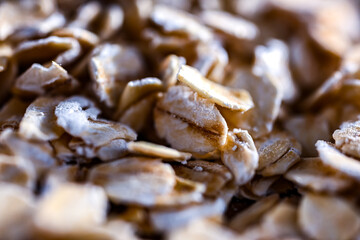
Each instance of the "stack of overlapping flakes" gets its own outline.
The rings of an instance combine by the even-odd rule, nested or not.
[[[0,2],[0,239],[94,239],[98,240],[163,239],[175,240],[228,239],[360,239],[360,232],[360,51],[360,4],[355,0],[148,0],[89,1],[81,0],[9,0]]]

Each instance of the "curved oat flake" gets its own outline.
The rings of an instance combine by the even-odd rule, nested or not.
[[[2,2],[0,6],[0,15],[2,16],[2,20],[0,26],[0,40],[5,40],[18,29],[24,27],[31,27],[40,23],[46,19],[55,9],[55,1],[51,0],[50,1],[36,0],[32,0],[26,3],[24,2]]]
[[[322,162],[326,165],[328,165],[344,174],[354,178],[359,181],[360,177],[360,162],[357,160],[353,158],[347,156],[328,143],[324,141],[319,140],[316,144],[316,148],[319,154],[319,156]]]
[[[156,5],[152,12],[150,19],[155,24],[161,28],[165,33],[178,33],[184,35],[188,38],[203,41],[209,41],[212,36],[212,32],[206,27],[200,24],[195,17],[183,11],[168,7],[164,5]]]
[[[32,39],[44,37],[46,36],[54,30],[64,26],[66,22],[65,16],[62,13],[58,12],[54,12],[49,16],[41,21],[40,21],[32,26],[27,26],[18,28],[9,36],[7,40],[13,41],[16,42],[20,42],[24,41],[28,39]]]
[[[82,47],[91,48],[96,46],[99,42],[100,41],[97,35],[85,29],[72,27],[64,27],[66,28],[61,28],[56,30],[51,33],[51,35],[61,37],[68,37],[73,38],[78,40]]]
[[[55,36],[51,36],[46,38],[37,40],[26,41],[17,46],[14,53],[16,58],[19,63],[24,65],[35,62],[44,62],[53,60],[54,61],[61,65],[66,65],[71,63],[79,56],[81,52],[81,48],[79,43],[76,39],[70,38],[64,38]]]
[[[310,189],[316,192],[325,192],[334,193],[343,191],[350,188],[352,186],[353,182],[351,178],[340,172],[336,169],[324,164],[319,158],[303,158],[287,172],[284,176],[287,179],[302,187]]]
[[[57,118],[57,124],[63,128],[66,132],[75,137],[81,138],[88,145],[95,147],[99,147],[116,139],[135,140],[137,136],[135,132],[132,129],[125,125],[120,123],[96,118],[100,111],[95,107],[93,102],[83,97],[73,97],[59,103],[54,111]]]
[[[253,107],[252,99],[249,93],[245,90],[237,89],[239,90],[232,90],[211,81],[202,76],[196,69],[186,65],[183,65],[180,69],[177,77],[179,81],[185,84],[195,91],[200,95],[205,98],[225,108],[232,110],[246,111]]]
[[[237,69],[232,76],[232,80],[228,83],[228,87],[232,87],[241,89],[245,89],[250,93],[254,103],[254,107],[245,112],[237,111],[230,111],[224,107],[221,111],[230,126],[243,129],[248,130],[254,138],[258,138],[264,136],[272,131],[275,119],[278,117],[280,110],[282,94],[274,78],[271,81],[267,76],[261,77],[254,75],[250,69],[244,68],[246,69]]]
[[[155,144],[148,142],[144,142],[140,141],[138,142],[132,142],[128,143],[127,147],[129,151],[135,154],[145,155],[145,156],[158,158],[167,159],[175,159],[173,160],[178,161],[182,162],[190,159],[192,154],[188,153],[182,152],[160,145]]]
[[[192,153],[196,153],[200,155],[215,151],[221,147],[226,142],[226,134],[228,129],[224,119],[214,104],[210,101],[200,96],[189,88],[185,86],[172,86],[157,103],[154,113],[155,128],[160,138],[166,139],[173,148]]]

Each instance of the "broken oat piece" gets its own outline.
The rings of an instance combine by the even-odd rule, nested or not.
[[[360,158],[360,134],[359,136],[360,128],[360,121],[356,121],[354,122],[345,122],[339,127],[341,128],[337,130],[333,133],[333,137],[335,140],[335,146],[339,149],[344,153],[348,155],[352,156],[356,158]]]
[[[160,67],[160,71],[161,79],[165,89],[167,89],[175,85],[177,81],[177,74],[182,65],[184,65],[186,62],[185,58],[177,56],[178,55],[169,55],[161,62]]]
[[[28,107],[20,123],[19,128],[19,134],[23,137],[27,139],[37,140],[44,141],[53,140],[58,138],[64,133],[63,129],[56,124],[56,117],[54,113],[56,106],[64,99],[60,97],[53,98],[49,97],[39,97],[32,103]]]
[[[251,180],[254,175],[259,163],[259,156],[254,144],[253,140],[250,135],[246,130],[234,129],[233,132],[228,133],[227,141],[225,145],[222,150],[221,159],[225,166],[227,166],[234,176],[234,180],[237,185],[242,185],[246,183]]]
[[[45,93],[54,92],[56,88],[57,93],[74,90],[78,85],[79,83],[69,75],[65,69],[55,62],[52,62],[50,66],[46,67],[39,64],[33,64],[29,69],[16,79],[15,84],[13,88],[14,93],[21,96],[35,96],[44,95]]]
[[[144,79],[132,81],[128,82],[123,91],[120,98],[118,106],[117,113],[114,115],[118,116],[122,113],[132,105],[139,101],[143,98],[152,93],[157,92],[162,90],[162,84],[160,80],[156,78],[144,78]]]
[[[220,194],[222,190],[227,186],[225,186],[231,179],[232,181],[232,176],[229,170],[223,165],[219,163],[201,160],[195,160],[193,161],[189,161],[184,165],[173,165],[176,175],[183,178],[203,184],[206,186],[206,190],[204,194],[207,196],[216,196]]]
[[[93,50],[89,65],[89,70],[93,83],[93,90],[100,101],[105,103],[109,107],[114,107],[118,100],[122,91],[125,87],[128,81],[135,79],[140,76],[144,68],[144,63],[139,51],[134,47],[123,45],[106,43],[98,46]]]
[[[212,81],[220,84],[224,81],[226,73],[226,68],[229,63],[229,57],[227,52],[220,42],[216,41],[206,44],[200,43],[196,48],[197,57],[196,61],[191,65],[200,71],[203,76]]]
[[[300,160],[301,149],[301,145],[289,134],[285,132],[279,132],[275,130],[271,133],[265,137],[256,140],[255,142],[259,155],[259,165],[257,169],[257,172],[264,176],[271,176],[276,175],[283,174],[293,165]]]
[[[97,119],[100,110],[95,107],[93,102],[83,97],[76,96],[66,99],[58,104],[55,110],[55,114],[57,118],[57,124],[63,128],[66,132],[75,137],[81,138],[85,143],[91,146],[98,147],[110,142],[115,139],[134,140],[136,139],[136,133],[131,129],[125,125],[107,120]]]

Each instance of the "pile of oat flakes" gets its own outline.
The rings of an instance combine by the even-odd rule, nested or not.
[[[360,239],[360,135],[360,43],[360,4],[355,0],[116,0],[111,1],[59,0],[6,0],[0,4],[0,239],[89,239],[96,240],[167,239],[171,240],[248,239]]]

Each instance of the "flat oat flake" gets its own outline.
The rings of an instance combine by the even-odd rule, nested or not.
[[[351,205],[351,204],[340,198],[336,197],[318,195],[309,193],[310,194],[305,195],[300,204],[298,212],[298,221],[301,228],[309,237],[317,239],[350,239],[355,236],[356,232],[360,226],[360,222],[355,209]]]
[[[34,197],[30,191],[15,184],[4,183],[0,183],[0,209],[2,213],[0,217],[0,233],[2,237],[10,239],[22,239],[28,237],[31,223],[31,219],[36,207],[35,201]]]
[[[149,206],[156,204],[156,198],[159,196],[170,193],[174,187],[176,182],[175,174],[170,165],[162,163],[156,159],[146,158],[125,158],[113,162],[100,165],[92,169],[89,175],[89,180],[98,185],[103,186],[109,197],[112,201],[119,203],[131,203]],[[122,193],[125,189],[129,190],[126,195]]]
[[[105,192],[100,187],[88,185],[78,185],[69,183],[60,185],[54,189],[45,194],[39,203],[38,210],[34,217],[35,230],[38,236],[43,236],[46,238],[51,238],[52,236],[75,237],[83,236],[84,238],[88,235],[92,228],[100,225],[104,223],[106,218],[106,210],[107,204]],[[56,211],[53,210],[56,205]],[[75,197],[76,201],[72,201]],[[73,215],[75,211],[77,214]]]

